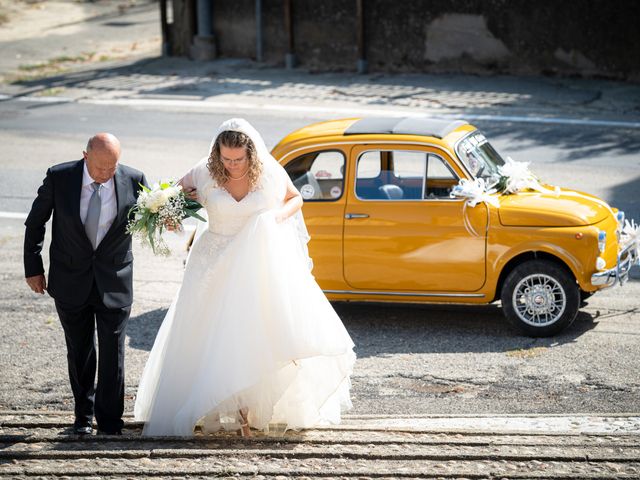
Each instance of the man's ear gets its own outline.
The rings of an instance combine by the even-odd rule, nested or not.
[[[86,151],[83,151],[83,157],[86,162],[88,156]]]

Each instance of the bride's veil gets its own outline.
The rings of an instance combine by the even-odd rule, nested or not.
[[[288,175],[284,169],[279,163],[271,154],[268,149],[261,134],[246,120],[242,118],[232,118],[222,123],[219,127],[209,146],[209,153],[210,153],[218,136],[225,131],[235,131],[243,133],[251,139],[256,148],[258,159],[262,164],[263,170],[259,185],[278,205],[284,200],[287,189],[288,179]],[[297,210],[299,211],[287,220],[294,226],[297,234],[300,245],[309,265],[310,270],[312,267],[312,261],[308,254],[307,244],[310,238],[301,210]]]

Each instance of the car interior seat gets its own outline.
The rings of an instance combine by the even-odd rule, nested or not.
[[[391,184],[386,184],[379,187],[378,190],[380,192],[381,198],[386,199],[401,199],[405,196],[402,188],[397,185]]]

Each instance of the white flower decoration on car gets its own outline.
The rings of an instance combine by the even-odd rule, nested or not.
[[[528,168],[529,162],[517,162],[508,157],[504,164],[498,167],[498,173],[489,181],[482,178],[477,178],[472,181],[463,178],[452,190],[450,196],[453,197],[464,197],[468,199],[467,204],[472,207],[482,202],[498,207],[499,203],[498,198],[492,194],[516,194],[523,191],[530,190],[537,191],[541,193],[559,195],[560,191],[559,187],[555,187],[553,191],[542,186],[537,178]]]
[[[484,178],[477,178],[473,180],[462,179],[458,184],[454,186],[450,194],[451,197],[458,197],[467,198],[466,202],[470,207],[474,207],[479,203],[483,202],[498,207],[499,205],[498,199],[494,195],[497,191],[497,190],[486,184]]]
[[[529,169],[529,162],[517,162],[508,157],[504,165],[499,166],[498,169],[500,176],[499,184],[502,180],[504,183],[504,187],[500,190],[506,194],[511,194],[530,189],[537,190],[540,186],[540,185],[537,179]]]
[[[640,226],[636,224],[634,220],[629,221],[627,218],[621,230],[621,237],[620,242],[622,247],[624,248],[630,244],[634,244],[634,247],[636,251],[636,255],[640,257]]]

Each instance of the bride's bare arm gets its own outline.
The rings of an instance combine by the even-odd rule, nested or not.
[[[293,215],[300,210],[303,204],[302,198],[299,192],[292,183],[290,179],[288,179],[287,186],[287,190],[283,207],[279,209],[276,215],[276,221],[281,222]]]
[[[194,172],[198,165],[197,165],[191,169],[182,177],[176,182],[176,185],[182,186],[183,191],[185,192],[186,196],[194,200],[198,200],[197,196],[196,181]],[[165,226],[169,231],[176,231],[180,230],[180,227],[170,223],[165,224]]]
[[[176,182],[178,185],[182,186],[183,190],[187,195],[190,199],[197,200],[197,194],[195,172],[196,168],[200,165],[198,164],[191,169],[181,178]]]

